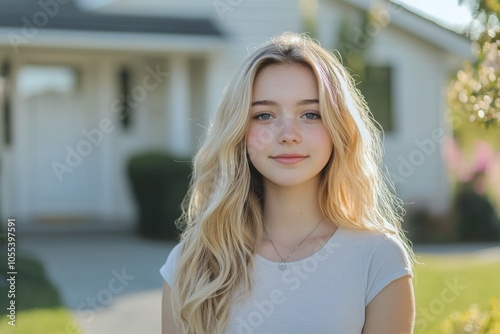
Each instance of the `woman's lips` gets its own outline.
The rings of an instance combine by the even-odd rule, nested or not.
[[[270,157],[274,160],[279,163],[289,165],[298,163],[306,159],[308,157],[307,156],[296,154],[283,154],[281,155]]]

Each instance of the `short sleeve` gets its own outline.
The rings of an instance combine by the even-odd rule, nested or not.
[[[177,266],[179,250],[180,248],[180,244],[177,244],[171,251],[168,256],[166,261],[160,269],[160,273],[164,279],[168,284],[171,287],[173,283],[175,272]]]
[[[367,306],[370,302],[382,289],[395,280],[408,275],[413,277],[412,266],[406,251],[400,241],[393,236],[379,233],[370,236],[367,240],[364,252],[363,263],[365,282],[365,306]]]

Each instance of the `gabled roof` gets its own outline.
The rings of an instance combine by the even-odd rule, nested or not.
[[[45,29],[69,31],[104,32],[137,33],[211,36],[215,37],[223,35],[209,19],[199,18],[159,17],[103,14],[96,12],[88,12],[79,7],[75,0],[60,1],[64,4],[59,4],[59,1],[19,0],[0,0],[0,27],[7,28],[23,28],[31,24],[40,29]],[[42,3],[53,3],[43,7]]]
[[[397,9],[390,15],[390,24],[391,24],[429,43],[449,52],[459,55],[464,58],[472,58],[471,40],[465,36],[444,27],[431,20],[425,18],[409,9],[389,0],[383,0],[387,5]],[[359,10],[368,11],[374,2],[370,0],[339,0],[344,3],[353,6]]]

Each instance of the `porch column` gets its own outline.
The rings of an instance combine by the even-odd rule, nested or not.
[[[118,121],[120,115],[114,110],[110,110],[110,106],[114,106],[114,97],[118,95],[115,93],[116,77],[117,67],[112,59],[102,57],[96,65],[97,69],[95,73],[91,73],[93,80],[98,83],[98,88],[92,87],[92,95],[94,95],[97,101],[98,115],[99,123],[106,119],[111,120],[113,127],[111,133],[105,134],[99,153],[99,158],[102,163],[100,170],[101,184],[101,194],[95,194],[100,197],[100,210],[99,214],[106,223],[114,220],[118,220],[118,204],[119,198],[115,195],[119,192],[118,187],[123,183],[119,176],[116,172],[122,162],[120,154],[122,147],[120,147],[121,141],[115,140],[122,124]],[[87,72],[90,66],[85,68]],[[133,207],[132,203],[129,207]]]
[[[167,103],[168,107],[167,122],[167,145],[172,154],[183,156],[190,154],[191,146],[190,140],[191,136],[190,125],[190,98],[189,75],[189,62],[186,56],[180,55],[175,55],[170,59],[169,74],[169,85],[167,85],[169,92],[167,95],[169,99]]]

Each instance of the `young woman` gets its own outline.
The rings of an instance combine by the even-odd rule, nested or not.
[[[286,33],[276,37],[247,57],[228,85],[205,141],[195,157],[193,178],[183,217],[184,228],[180,244],[173,249],[160,271],[164,279],[162,321],[163,333],[293,333],[392,334],[413,333],[414,305],[412,285],[412,254],[401,231],[401,203],[390,191],[380,169],[382,149],[378,131],[370,118],[367,106],[355,87],[352,79],[335,57],[305,36]]]

